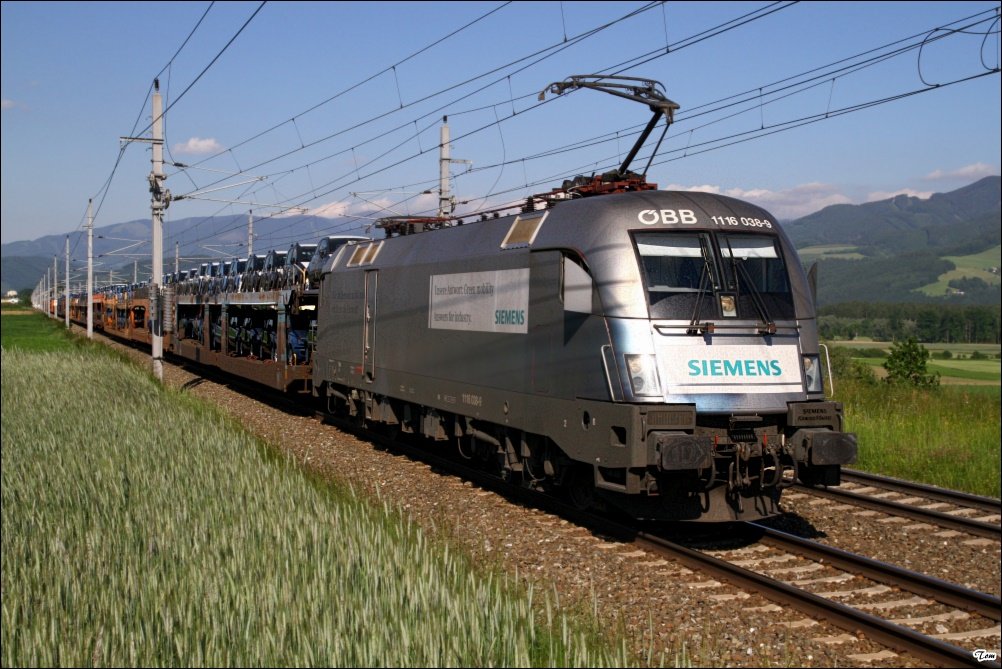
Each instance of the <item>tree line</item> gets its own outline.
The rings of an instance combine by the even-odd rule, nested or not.
[[[1000,329],[1002,322],[1002,306],[979,306],[908,304],[886,304],[855,302],[847,302],[820,308],[818,318],[819,334],[826,339],[854,339],[858,337],[866,337],[881,341],[899,341],[914,337],[918,342],[971,343],[999,344],[1002,339]]]

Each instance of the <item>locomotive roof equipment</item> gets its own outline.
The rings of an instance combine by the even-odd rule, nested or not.
[[[540,93],[539,100],[543,100],[547,90],[559,96],[570,89],[588,88],[646,104],[652,112],[653,116],[618,169],[605,174],[600,178],[581,182],[581,176],[569,186],[566,181],[563,190],[571,190],[581,195],[591,195],[638,190],[656,190],[656,185],[646,183],[646,174],[674,118],[674,113],[681,106],[664,96],[664,86],[655,80],[613,75],[574,75],[561,82],[552,83]],[[666,119],[665,127],[642,173],[638,174],[629,171],[629,166],[662,117]]]

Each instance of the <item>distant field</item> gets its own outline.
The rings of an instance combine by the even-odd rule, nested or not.
[[[999,386],[1002,382],[1002,377],[999,361],[959,360],[932,360],[927,363],[926,369],[929,374],[938,372],[941,376],[941,383],[945,385],[990,385]],[[886,362],[886,358],[855,358],[859,361],[871,367],[880,379],[887,375],[883,367]]]
[[[978,380],[1000,381],[1000,362],[996,360],[953,360],[939,360],[928,362],[927,369],[931,372],[938,372],[944,377],[948,376]]]
[[[937,372],[941,375],[940,383],[946,385],[992,385],[999,386],[1002,382],[1000,378],[999,364],[994,362],[994,370],[990,369],[991,361],[984,368],[978,364],[984,361],[936,361],[927,363],[927,372],[931,374]],[[858,360],[871,367],[879,378],[886,377],[886,372],[883,366],[887,358],[859,358]]]
[[[996,357],[1002,350],[1002,345],[998,344],[937,343],[923,343],[922,345],[933,354],[940,353],[945,350],[949,350],[952,354],[968,356],[976,351],[990,357]],[[852,340],[833,340],[827,343],[836,346],[851,349],[863,349],[880,348],[890,353],[894,342],[877,341],[867,337],[859,337]]]
[[[979,278],[991,285],[999,285],[1002,281],[1000,275],[986,271],[990,267],[1002,267],[1002,244],[977,254],[966,256],[948,256],[944,258],[956,264],[956,269],[941,275],[936,283],[925,286],[918,290],[923,293],[932,296],[938,296],[946,294],[949,281],[966,277],[971,278]]]
[[[856,251],[857,246],[841,245],[817,245],[797,250],[799,255],[803,263],[813,262],[822,258],[855,259],[861,259],[865,257]]]

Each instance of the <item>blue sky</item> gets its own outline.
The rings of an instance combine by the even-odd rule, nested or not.
[[[948,191],[1000,171],[1000,87],[998,2],[749,3],[533,2],[317,3],[259,2],[89,3],[2,3],[2,242],[75,232],[84,220],[88,197],[100,203],[96,226],[149,217],[149,146],[128,144],[116,169],[121,137],[145,131],[150,121],[149,88],[158,73],[165,99],[167,159],[199,169],[168,167],[167,187],[176,195],[240,184],[202,196],[236,203],[188,199],[172,203],[169,218],[247,213],[288,217],[292,239],[297,212],[352,215],[381,205],[386,213],[423,213],[434,209],[436,197],[420,192],[437,188],[439,120],[449,114],[453,157],[473,161],[451,167],[459,214],[499,205],[556,187],[563,178],[616,166],[651,113],[642,105],[586,89],[537,101],[543,87],[573,74],[616,73],[659,80],[681,108],[647,177],[662,187],[714,190],[751,200],[786,220],[833,204]],[[887,57],[867,67],[836,71],[832,63],[860,66],[869,51]],[[936,89],[846,113],[853,108],[937,85]],[[741,16],[746,23],[720,30]]]

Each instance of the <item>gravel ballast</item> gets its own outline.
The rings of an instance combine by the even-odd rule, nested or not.
[[[477,560],[519,575],[557,597],[563,606],[595,611],[608,629],[627,633],[641,663],[658,665],[743,666],[927,666],[856,635],[779,607],[755,593],[746,593],[624,543],[612,542],[546,513],[514,503],[453,476],[440,474],[424,463],[382,449],[310,417],[291,415],[213,381],[202,381],[186,368],[164,363],[164,381],[223,409],[241,424],[314,473],[351,486],[362,495],[389,502],[428,530],[461,546]],[[852,510],[836,510],[804,494],[786,496],[783,506],[794,515],[772,521],[776,528],[800,532],[811,528],[819,541],[999,595],[999,544],[965,544],[970,537],[937,537],[937,528],[902,530],[899,523],[880,523],[885,516],[868,517]],[[126,348],[148,366],[148,356]]]

